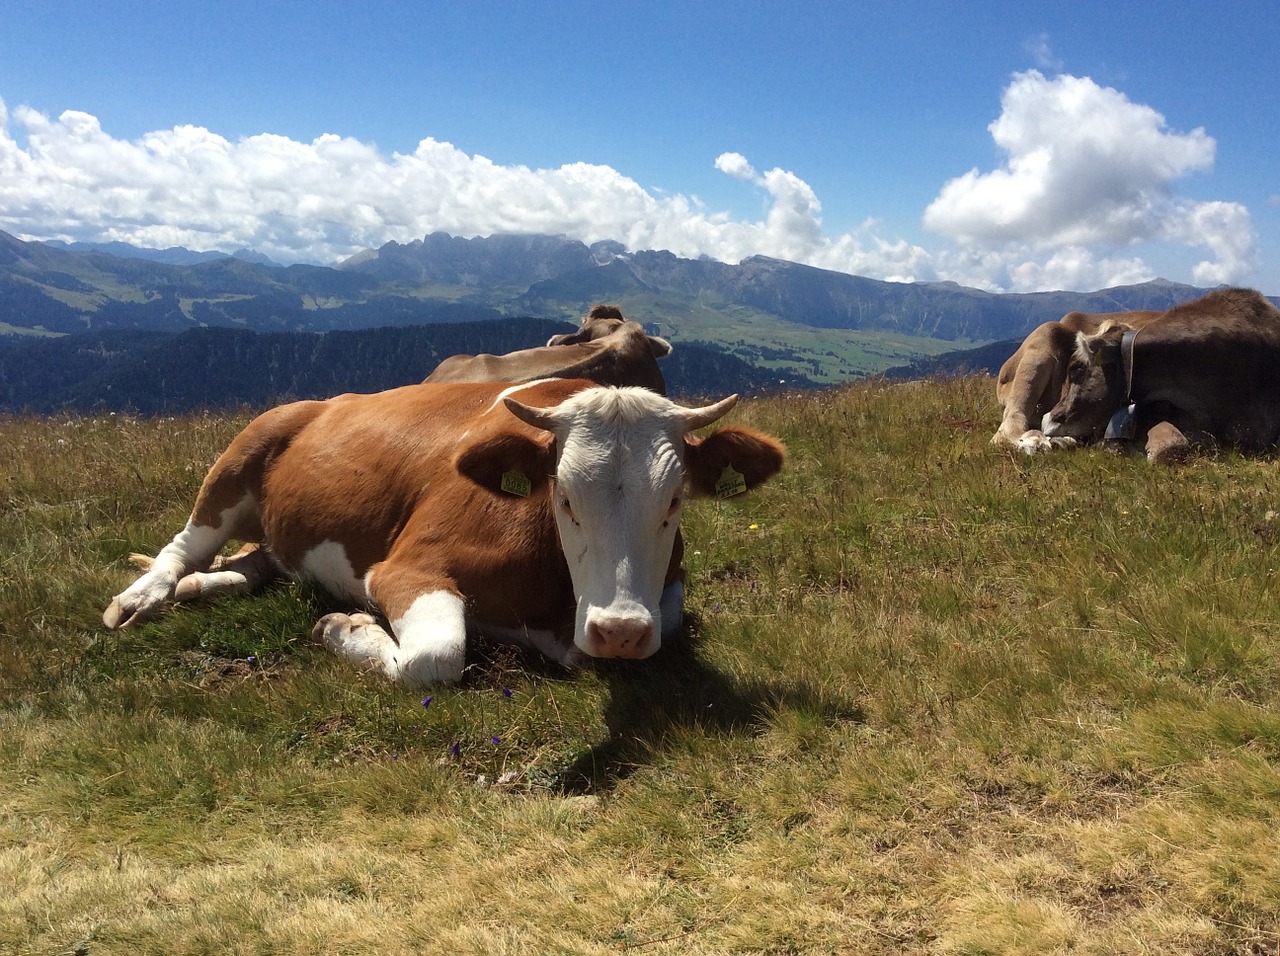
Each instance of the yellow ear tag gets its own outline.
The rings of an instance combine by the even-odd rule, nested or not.
[[[731,465],[727,465],[717,480],[715,486],[715,496],[720,500],[747,492],[747,487],[744,475],[733,469]]]
[[[500,487],[502,491],[524,498],[530,497],[532,488],[531,481],[525,474],[517,470],[511,470],[502,474]]]

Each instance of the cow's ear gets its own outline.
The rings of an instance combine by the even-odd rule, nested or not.
[[[664,358],[672,353],[672,345],[665,339],[655,336],[647,336],[649,346],[652,356],[656,359]]]
[[[1076,334],[1077,355],[1090,365],[1099,366],[1120,361],[1120,341],[1123,331],[1116,334],[1106,330],[1092,335],[1082,332]]]
[[[685,436],[685,466],[691,492],[697,496],[727,497],[758,486],[780,471],[785,459],[785,447],[778,440],[754,430],[737,426],[728,426],[701,440]]]
[[[480,439],[460,450],[455,462],[458,472],[470,480],[492,492],[525,497],[542,487],[555,472],[554,436],[548,433],[532,437],[512,432],[505,432]]]

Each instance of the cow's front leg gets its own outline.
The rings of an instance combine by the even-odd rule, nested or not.
[[[460,681],[465,663],[466,627],[464,601],[449,578],[399,566],[387,560],[371,568],[365,579],[369,600],[383,612],[390,626],[389,631],[367,614],[330,614],[317,623],[314,633],[329,648],[365,666],[378,669],[389,678],[413,686]]]
[[[665,586],[660,599],[661,636],[664,640],[674,637],[680,630],[683,625],[683,615],[685,592],[683,571],[680,578]]]

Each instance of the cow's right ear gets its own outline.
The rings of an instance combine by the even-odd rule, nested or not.
[[[461,450],[454,462],[458,472],[470,480],[496,494],[508,494],[525,497],[544,485],[555,472],[555,437],[548,432],[533,437],[511,432],[505,432],[480,439]]]

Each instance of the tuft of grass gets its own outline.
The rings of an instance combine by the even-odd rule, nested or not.
[[[0,419],[0,446],[11,452],[0,476],[0,886],[0,953],[266,951],[526,953],[1265,953],[1280,947],[1280,578],[1280,494],[1272,462],[1222,453],[1174,471],[1090,451],[1027,459],[986,444],[999,419],[989,378],[892,385],[880,382],[743,403],[734,420],[780,435],[791,449],[785,472],[755,494],[687,509],[688,628],[647,662],[601,662],[572,675],[506,648],[475,647],[462,685],[411,693],[331,658],[308,637],[328,598],[288,584],[249,598],[181,607],[135,630],[105,632],[100,610],[130,580],[129,551],[156,552],[182,524],[204,471],[249,415],[142,420],[119,416]]]

